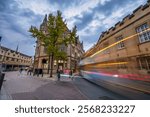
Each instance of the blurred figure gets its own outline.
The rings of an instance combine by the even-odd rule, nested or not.
[[[27,73],[27,75],[31,75],[32,71],[32,69],[33,68],[29,67]]]
[[[22,73],[23,69],[24,68],[20,68],[19,73],[20,71],[20,75]]]
[[[73,75],[72,77],[73,71],[74,70],[70,70],[69,75],[69,79],[70,77],[73,81]]]
[[[60,77],[61,71],[58,67],[57,72],[57,80],[60,81]]]

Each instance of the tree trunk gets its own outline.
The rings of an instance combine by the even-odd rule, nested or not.
[[[49,74],[50,66],[50,56],[49,54],[48,63],[48,69],[47,74]]]
[[[54,54],[52,52],[51,59],[51,68],[50,73],[50,77],[52,77],[53,71],[53,64]]]

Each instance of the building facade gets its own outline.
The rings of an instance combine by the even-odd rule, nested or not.
[[[123,18],[123,20],[115,24],[115,26],[109,29],[101,34],[97,43],[89,50],[84,54],[84,58],[80,64],[84,69],[95,69],[102,70],[108,72],[122,73],[141,74],[149,74],[150,72],[150,1],[148,0],[146,4],[144,5],[139,6],[138,8],[133,11],[133,13]]]
[[[65,45],[60,45],[59,49],[62,51],[64,51],[67,55],[67,59],[65,60],[58,60],[58,64],[56,60],[54,60],[53,69],[53,70],[55,73],[58,66],[61,69],[67,69],[71,70],[69,69],[76,70],[77,68],[77,66],[82,57],[84,53],[83,44],[83,42],[80,42],[79,37],[77,37],[75,43],[73,44],[68,44],[67,46]],[[48,67],[48,60],[49,58],[45,48],[41,43],[39,39],[37,39],[36,44],[35,54],[34,61],[34,68],[38,68],[43,69],[44,73],[47,73]],[[40,30],[42,30],[45,34],[47,31],[47,26],[46,28],[47,21],[47,17],[46,15],[41,25],[40,26]],[[65,33],[69,33],[69,29],[68,31]],[[51,62],[51,57],[50,60]]]
[[[32,57],[16,51],[5,47],[4,46],[0,46],[0,59],[1,69],[8,71],[13,70],[18,70],[20,68],[25,68],[31,66],[32,66]]]

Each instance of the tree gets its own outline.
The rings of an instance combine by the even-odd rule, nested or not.
[[[57,70],[58,68],[58,61],[61,60],[66,61],[67,60],[67,56],[66,52],[62,51],[57,51],[55,54],[54,58],[55,58],[57,65]]]
[[[67,27],[67,25],[64,20],[63,22],[62,13],[59,11],[57,11],[57,15],[55,17],[53,14],[49,14],[46,26],[47,28],[46,32],[44,32],[41,30],[33,26],[31,26],[30,30],[29,28],[29,32],[31,32],[33,37],[38,39],[40,40],[42,45],[46,48],[46,51],[49,57],[48,62],[48,74],[51,65],[50,76],[51,78],[52,76],[53,67],[54,57],[57,59],[60,58],[65,59],[65,57],[67,57],[63,52],[59,50],[60,45],[65,44],[67,47],[67,45],[75,42],[76,34],[76,26],[71,30],[73,31],[69,31]],[[51,64],[50,61],[50,56],[51,58]]]

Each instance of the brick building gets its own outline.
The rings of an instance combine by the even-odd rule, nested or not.
[[[31,66],[32,66],[32,57],[19,52],[16,50],[17,51],[4,47],[5,46],[0,46],[0,59],[1,69],[6,70],[18,70],[20,68],[25,68]]]
[[[84,53],[83,46],[83,42],[80,42],[79,37],[77,37],[76,40],[75,44],[69,44],[68,46],[62,45],[60,46],[60,50],[66,52],[67,54],[67,59],[66,61],[62,60],[58,60],[58,64],[55,59],[54,62],[53,71],[55,72],[57,68],[57,64],[58,65],[60,69],[71,69],[76,70],[78,64],[81,59],[81,57],[82,57]],[[34,68],[42,68],[46,74],[48,67],[48,55],[47,55],[45,47],[42,45],[39,39],[38,38],[36,42],[35,57],[34,64]],[[42,30],[45,34],[47,31],[47,17],[46,15],[41,25],[40,26],[40,30]],[[70,32],[69,31],[67,28],[66,34]]]
[[[84,54],[84,58],[81,62],[80,65],[85,69],[97,69],[109,72],[128,73],[145,74],[149,74],[150,72],[150,1],[148,0],[146,4],[140,6],[136,9],[130,14],[125,17],[114,26],[109,29],[101,34],[97,43],[89,50]]]

